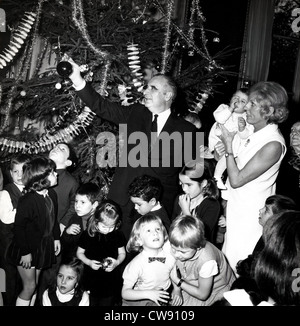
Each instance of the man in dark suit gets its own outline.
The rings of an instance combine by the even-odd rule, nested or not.
[[[143,104],[137,103],[130,106],[123,106],[119,103],[109,101],[96,92],[83,78],[80,74],[80,68],[71,58],[69,60],[73,67],[73,72],[70,77],[77,93],[84,103],[100,117],[119,125],[125,139],[125,144],[122,149],[122,153],[109,190],[108,197],[118,203],[122,210],[123,219],[122,230],[128,240],[132,226],[130,215],[133,207],[128,192],[128,187],[135,177],[146,174],[156,177],[161,181],[163,188],[162,203],[171,218],[174,201],[176,196],[180,190],[178,175],[185,162],[199,157],[199,146],[204,143],[202,133],[197,131],[194,125],[177,116],[170,108],[176,96],[176,86],[170,77],[163,75],[155,75],[148,83],[143,92],[144,94]],[[151,132],[151,124],[157,114],[157,126],[155,132]]]

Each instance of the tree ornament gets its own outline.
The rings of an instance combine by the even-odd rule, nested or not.
[[[26,91],[24,90],[23,89],[20,93],[20,95],[24,97],[25,95],[26,97]]]
[[[55,86],[55,88],[59,90],[60,89],[62,88],[62,84],[60,83],[56,83]]]
[[[70,62],[66,61],[62,61],[58,63],[57,68],[56,68],[59,75],[64,78],[68,78],[72,73],[73,72],[73,68]]]
[[[37,14],[32,12],[25,12],[24,16],[21,20],[20,24],[18,26],[12,34],[10,42],[6,48],[4,49],[0,55],[0,69],[2,69],[7,66],[8,63],[10,63],[18,52],[21,47],[24,43],[24,41],[28,36],[33,24],[34,24],[36,17]]]

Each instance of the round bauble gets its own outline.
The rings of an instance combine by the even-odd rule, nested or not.
[[[69,77],[72,73],[73,72],[73,68],[71,64],[67,61],[62,61],[58,63],[57,67],[57,71],[60,76],[64,78]]]

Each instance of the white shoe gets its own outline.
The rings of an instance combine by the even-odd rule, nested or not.
[[[221,179],[222,178],[216,178],[217,186],[220,190],[227,190],[227,188]]]

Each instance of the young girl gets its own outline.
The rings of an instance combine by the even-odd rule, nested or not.
[[[43,306],[89,306],[89,294],[81,288],[81,284],[82,274],[83,276],[84,265],[82,261],[75,257],[71,257],[67,260],[62,260],[56,277],[55,284],[45,291],[43,295]]]
[[[192,216],[184,215],[178,217],[172,222],[169,233],[169,237],[172,253],[176,260],[176,266],[171,273],[171,278],[174,284],[173,305],[194,306],[209,306],[216,301],[222,298],[224,292],[229,290],[235,278],[234,274],[226,260],[225,256],[219,249],[209,242],[205,240],[204,233],[204,225],[199,219]]]
[[[52,188],[57,182],[57,174],[55,171],[55,163],[49,158],[37,156],[23,166],[23,181],[25,194],[19,199],[15,218],[14,231],[14,237],[11,244],[8,249],[8,257],[13,264],[17,265],[18,271],[22,280],[23,288],[16,301],[16,306],[24,306],[33,305],[35,300],[35,292],[41,270],[50,267],[55,261],[55,256],[59,254],[60,250],[60,229],[56,218],[57,214],[57,196]]]
[[[126,254],[125,248],[126,242],[125,238],[122,232],[118,230],[121,223],[119,207],[112,201],[106,200],[99,205],[96,209],[94,215],[90,218],[87,229],[82,234],[78,243],[77,256],[85,265],[83,277],[83,282],[85,289],[90,291],[90,302],[91,306],[111,306],[115,304],[121,286],[121,274],[118,266],[124,261]]]
[[[184,194],[178,196],[175,202],[172,216],[172,220],[179,215],[190,215],[198,217],[204,223],[205,229],[205,236],[207,240],[214,244],[216,240],[216,235],[218,220],[220,216],[221,208],[220,204],[218,200],[219,195],[219,191],[213,178],[213,172],[214,166],[210,159],[204,159],[199,161],[190,161],[185,165],[179,174],[179,178]]]
[[[266,199],[264,207],[259,210],[259,214],[258,221],[261,226],[264,227],[266,223],[273,215],[281,213],[288,210],[296,210],[296,203],[290,198],[286,196],[277,194],[270,196]],[[239,276],[248,277],[253,277],[253,273],[256,261],[260,252],[261,252],[264,247],[263,237],[261,236],[258,241],[251,255],[247,255],[249,256],[243,260],[238,261],[236,268],[237,272]]]
[[[16,210],[19,198],[22,196],[24,185],[22,180],[23,170],[23,165],[31,159],[30,155],[26,154],[19,154],[11,158],[9,169],[11,180],[4,186],[3,191],[0,191],[0,262],[1,266],[5,272],[6,287],[3,295],[4,299],[4,304],[7,306],[15,306],[16,300],[20,290],[19,286],[21,282],[16,266],[9,263],[5,256],[6,251],[13,238],[13,232]]]
[[[171,254],[168,239],[167,232],[160,218],[150,213],[142,216],[134,223],[129,240],[126,247],[127,251],[131,251],[140,252],[127,265],[123,273],[123,286],[122,290],[123,306],[135,306],[162,305],[168,303],[170,296],[169,292],[172,288],[170,277],[170,272],[174,266],[175,261]]]

